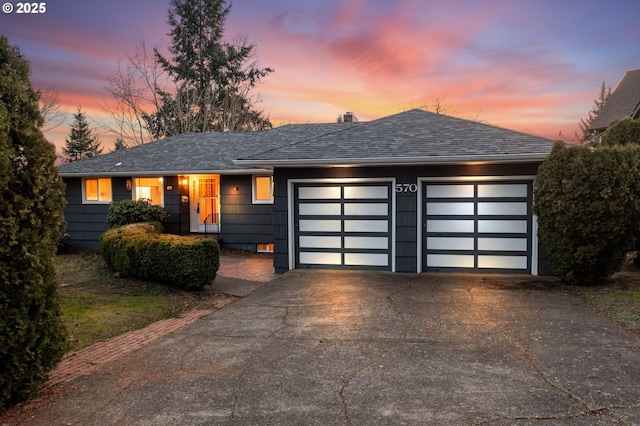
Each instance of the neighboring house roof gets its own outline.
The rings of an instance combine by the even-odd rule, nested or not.
[[[476,122],[433,113],[418,109],[414,109],[295,143],[284,148],[278,148],[244,157],[239,156],[235,163],[244,166],[263,167],[286,166],[376,165],[395,165],[456,164],[468,162],[509,162],[542,161],[551,151],[553,140]]]
[[[640,69],[626,72],[624,76],[616,88],[606,100],[589,126],[589,130],[604,130],[614,121],[629,117],[637,118],[640,113]]]
[[[263,131],[239,132],[194,133],[179,135],[94,157],[61,165],[57,168],[62,177],[87,176],[128,176],[132,175],[145,176],[180,174],[215,173],[231,174],[238,173],[252,173],[249,169],[236,166],[232,160],[245,156],[250,156],[263,151],[287,145],[300,140],[353,126],[361,125],[361,123],[330,123],[326,124],[293,124]]]

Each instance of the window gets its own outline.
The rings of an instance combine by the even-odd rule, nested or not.
[[[87,178],[84,180],[83,191],[83,202],[92,203],[107,203],[112,201],[112,195],[111,178]]]
[[[274,244],[272,243],[267,243],[265,244],[258,244],[257,247],[257,252],[261,252],[272,253],[274,252]]]
[[[253,203],[256,204],[262,203],[267,204],[273,203],[273,176],[254,176],[253,183]]]
[[[144,199],[149,200],[152,205],[164,205],[163,192],[163,178],[153,177],[155,178],[135,178],[134,187],[134,200]]]

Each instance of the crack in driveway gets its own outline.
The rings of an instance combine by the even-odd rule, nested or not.
[[[610,407],[590,408],[588,403],[570,390],[563,387],[553,381],[537,363],[528,345],[514,337],[508,332],[488,319],[483,313],[481,309],[476,302],[474,291],[482,288],[473,286],[467,289],[470,299],[470,304],[475,314],[480,321],[498,332],[515,348],[522,353],[522,356],[530,367],[541,380],[551,388],[562,393],[576,404],[582,412],[581,415],[561,417],[569,419],[606,413],[607,416],[620,424],[625,424],[622,420],[611,413]],[[515,418],[509,418],[509,420],[519,420],[523,418],[517,417]],[[546,419],[542,417],[535,417],[535,419]],[[550,417],[557,420],[560,417]],[[523,417],[526,419],[532,419],[529,417]]]

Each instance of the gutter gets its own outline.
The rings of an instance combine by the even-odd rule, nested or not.
[[[320,159],[257,160],[232,160],[237,166],[266,167],[354,167],[377,166],[387,166],[402,165],[406,166],[415,165],[451,165],[474,164],[484,164],[489,163],[494,164],[517,163],[541,162],[548,156],[550,152],[535,153],[504,155],[449,156],[380,158],[362,158],[346,159],[342,158]]]
[[[173,170],[169,171],[119,171],[115,172],[111,171],[95,171],[73,172],[60,172],[58,173],[62,178],[85,177],[89,176],[122,177],[150,177],[188,175],[204,175],[208,174],[229,175],[265,174],[265,173],[269,174],[270,170],[263,168],[256,168],[252,169],[242,169],[220,170],[191,170],[177,171]]]

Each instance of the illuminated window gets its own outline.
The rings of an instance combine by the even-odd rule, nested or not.
[[[254,176],[253,183],[253,203],[273,203],[273,176]]]
[[[86,178],[84,181],[84,202],[93,203],[107,203],[112,201],[112,197],[111,178]]]
[[[135,178],[134,193],[134,200],[138,200],[142,199],[149,200],[152,205],[164,205],[163,192],[163,178],[154,177],[156,178]]]
[[[268,243],[270,244],[258,244],[257,247],[257,251],[260,252],[265,252],[272,253],[274,250],[274,244],[272,243]]]

